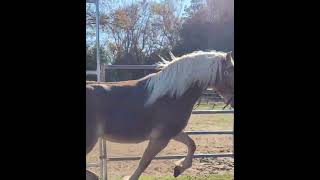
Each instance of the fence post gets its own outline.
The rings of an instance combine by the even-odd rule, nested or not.
[[[106,72],[106,65],[104,62],[101,66],[101,72],[100,70],[101,74],[101,80],[102,82],[106,82],[106,78],[105,74],[106,76],[105,70]]]
[[[100,178],[103,180],[107,180],[107,159],[106,146],[106,142],[103,138],[99,138],[99,150],[100,158],[99,156],[100,160]]]
[[[233,132],[235,135],[235,121],[233,117]],[[233,155],[234,153],[234,147],[235,143],[234,145],[235,137],[234,139],[235,136],[233,134]]]
[[[104,156],[103,162],[104,166],[103,167],[103,180],[107,180],[107,155],[106,144],[106,140],[102,140],[103,158]]]

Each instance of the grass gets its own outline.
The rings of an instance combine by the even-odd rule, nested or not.
[[[232,130],[233,128],[233,114],[214,114],[216,115],[208,114],[203,114],[197,115],[199,114],[193,114],[190,119],[189,123],[187,127],[187,130]],[[214,102],[216,103],[211,102],[207,103],[203,102],[198,106],[194,106],[197,107],[195,110],[215,110],[222,109],[225,105],[225,103],[221,102]],[[228,107],[225,109],[229,109]]]

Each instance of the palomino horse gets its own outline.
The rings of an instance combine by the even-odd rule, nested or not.
[[[161,69],[159,72],[149,75],[141,79],[110,83],[91,83],[87,82],[86,89],[86,150],[87,154],[91,151],[100,136],[112,142],[125,143],[139,143],[143,141],[150,140],[145,150],[137,168],[131,176],[125,177],[131,180],[137,180],[153,159],[161,150],[165,148],[171,139],[173,139],[186,145],[188,149],[187,156],[178,162],[174,170],[174,177],[179,175],[192,165],[193,156],[196,149],[195,143],[183,130],[186,126],[194,105],[201,95],[203,91],[209,87],[215,88],[224,99],[227,102],[233,107],[234,85],[234,63],[230,53],[219,52],[215,51],[206,52],[198,51],[179,57],[172,56],[173,60],[169,62],[163,59],[162,63],[158,64]]]

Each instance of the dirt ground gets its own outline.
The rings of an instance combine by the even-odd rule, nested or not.
[[[234,168],[233,158],[203,158],[199,159],[194,159],[193,166],[184,172],[183,175],[198,176],[205,176],[210,174],[223,173],[227,172],[233,174],[233,166]],[[196,153],[224,153],[233,151],[233,135],[194,135],[190,137],[197,143],[197,149]],[[233,115],[192,115],[186,130],[232,130],[233,124]],[[141,156],[146,146],[147,142],[136,144],[122,144],[107,142],[107,146],[108,156]],[[108,161],[108,177],[110,178],[129,175],[133,172],[140,161]],[[178,160],[153,160],[143,175],[156,176],[156,177],[163,176],[172,176],[173,174],[174,162]],[[175,155],[180,154],[185,155],[187,152],[187,148],[182,144],[173,140],[169,144],[159,155]],[[87,157],[87,163],[94,163],[99,162],[98,155],[99,157],[98,144],[94,149]],[[92,171],[99,174],[99,168],[88,168]]]

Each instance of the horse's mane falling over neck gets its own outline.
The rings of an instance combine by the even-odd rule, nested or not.
[[[157,99],[165,95],[169,95],[171,97],[179,97],[183,95],[188,89],[196,84],[199,88],[206,89],[210,85],[214,85],[217,79],[217,73],[221,74],[221,60],[223,60],[225,56],[224,52],[213,51],[205,52],[201,51],[197,51],[177,58],[172,55],[173,61],[170,62],[163,59],[163,62],[157,64],[163,69],[157,73],[147,76],[143,79],[147,79],[146,88],[149,94],[145,104],[147,106],[154,103]]]

